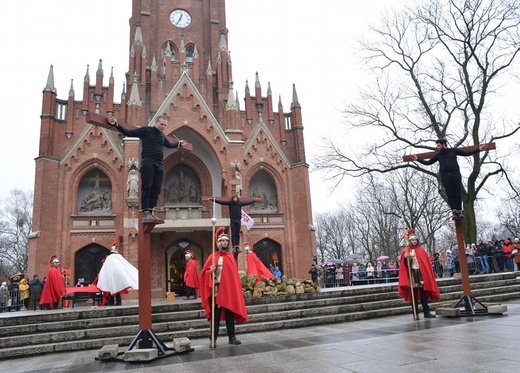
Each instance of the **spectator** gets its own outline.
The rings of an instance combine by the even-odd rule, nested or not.
[[[33,279],[29,281],[30,297],[29,308],[35,310],[36,310],[36,305],[39,303],[41,295],[43,288],[43,284],[39,279],[39,277],[36,273],[34,276],[33,274]]]
[[[20,305],[20,309],[24,311],[28,309],[29,303],[30,294],[30,290],[28,282],[26,278],[22,278],[20,281],[19,286]]]
[[[451,277],[454,275],[455,271],[455,267],[453,258],[452,254],[452,250],[449,250],[449,248],[446,252],[446,268],[449,275]]]
[[[390,260],[388,264],[388,277],[390,282],[393,282],[397,280],[397,276],[398,270],[396,262],[394,260]]]
[[[9,293],[6,281],[2,282],[2,283],[0,287],[0,313],[5,312],[3,311],[8,310],[9,302]]]
[[[367,283],[369,284],[374,283],[374,274],[375,270],[371,262],[369,260],[366,265],[366,273]]]
[[[520,240],[519,238],[515,238],[513,242],[513,246],[514,260],[517,266],[517,270],[520,271]]]
[[[485,273],[490,273],[491,270],[488,259],[489,252],[490,254],[489,246],[486,244],[481,240],[479,240],[476,247],[476,258],[482,272]]]
[[[381,262],[382,261],[378,261],[377,260],[375,269],[376,279],[376,283],[380,283],[383,282],[383,277],[384,275],[383,270],[383,266]]]
[[[313,263],[312,262],[311,267],[308,273],[311,275],[311,278],[314,283],[318,285],[318,270],[315,264]]]
[[[504,255],[503,251],[502,244],[501,242],[497,240],[498,241],[491,241],[493,256],[495,260],[496,264],[496,272],[504,272]]]
[[[514,262],[512,254],[513,249],[513,245],[510,238],[508,238],[503,241],[502,247],[504,258],[504,266],[507,272],[508,271],[514,271]]]
[[[282,278],[282,273],[277,265],[276,267],[275,265],[275,271],[274,269],[273,274],[277,280],[281,280]]]
[[[353,263],[352,266],[352,272],[351,270],[352,276],[352,281],[355,282],[359,281],[360,280],[359,273],[359,268],[357,263]]]
[[[340,264],[336,264],[335,270],[336,286],[342,286],[344,277],[342,268]]]

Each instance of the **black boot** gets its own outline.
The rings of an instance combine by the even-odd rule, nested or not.
[[[429,312],[426,313],[425,311],[424,316],[426,318],[436,318],[436,315],[432,314]]]
[[[229,341],[228,343],[232,345],[240,345],[241,343],[242,342],[235,337],[237,336],[231,336],[230,338],[229,336]]]

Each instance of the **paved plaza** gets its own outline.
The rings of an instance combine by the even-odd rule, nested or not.
[[[0,362],[1,372],[72,372],[76,373],[99,372],[200,372],[279,373],[286,372],[305,373],[364,372],[368,373],[419,372],[520,372],[520,355],[517,351],[520,344],[520,302],[507,303],[508,311],[503,315],[450,318],[440,317],[413,322],[412,315],[401,315],[344,323],[239,335],[243,345],[233,346],[227,345],[227,337],[220,335],[216,349],[209,349],[209,339],[192,339],[193,352],[170,356],[147,363],[109,362],[97,362],[98,350],[61,353],[9,360]],[[128,346],[121,346],[120,351],[124,351]]]

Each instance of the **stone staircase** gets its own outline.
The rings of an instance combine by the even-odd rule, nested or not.
[[[0,314],[0,360],[42,354],[99,348],[109,344],[118,344],[123,348],[130,345],[139,331],[138,305],[126,305],[119,307],[91,308],[81,308],[47,311],[32,311],[21,313]],[[249,323],[237,325],[237,333],[249,333],[324,324],[331,324],[412,312],[410,306],[397,296],[397,283],[339,288],[335,290],[327,289],[319,293],[252,299],[247,300]],[[168,343],[178,337],[199,338],[209,337],[209,324],[205,318],[199,302],[173,302],[157,301],[152,304],[153,331],[161,341]],[[510,273],[470,276],[472,294],[478,301],[488,303],[503,303],[520,298],[520,278],[514,272]],[[432,309],[440,307],[452,307],[462,296],[462,286],[459,279],[438,279],[442,297],[440,301],[430,303]]]

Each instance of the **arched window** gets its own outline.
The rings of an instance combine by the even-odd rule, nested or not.
[[[175,49],[174,45],[172,41],[167,41],[164,47],[163,48],[162,53],[163,53],[162,57],[169,56],[171,57],[171,61],[174,61],[175,59]]]
[[[264,198],[264,203],[255,203],[250,210],[252,212],[268,212],[273,213],[278,212],[278,201],[276,185],[271,176],[264,171],[259,171],[252,178],[249,185],[249,194],[254,197]]]
[[[92,169],[85,174],[80,183],[77,194],[77,213],[82,214],[95,215],[112,213],[112,186],[110,180],[104,172],[98,169]]]
[[[193,62],[194,51],[194,47],[193,45],[189,45],[186,49],[186,62]]]

